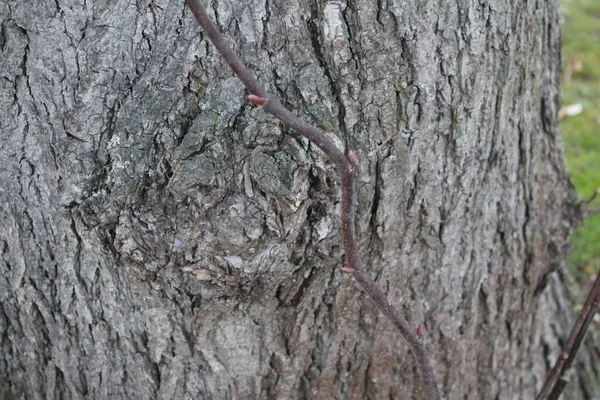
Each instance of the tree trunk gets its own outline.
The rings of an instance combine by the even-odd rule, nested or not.
[[[0,4],[1,33],[0,148],[0,350],[0,397],[15,399],[347,399],[420,398],[421,386],[412,356],[397,332],[347,275],[342,274],[343,252],[339,230],[339,186],[337,172],[315,146],[287,135],[288,129],[246,101],[244,88],[202,33],[181,0],[91,2],[68,0],[28,2],[12,0]],[[565,170],[557,127],[560,40],[557,2],[404,2],[387,0],[213,1],[208,9],[243,60],[275,97],[357,153],[359,161],[357,228],[364,263],[412,323],[424,323],[432,361],[442,393],[446,398],[533,398],[557,356],[572,321],[563,278],[552,271],[563,271],[575,194]],[[595,377],[574,379],[570,392],[572,399],[589,395]]]

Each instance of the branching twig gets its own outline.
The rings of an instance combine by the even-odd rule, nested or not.
[[[587,199],[581,200],[574,204],[571,210],[572,215],[568,219],[576,226],[582,225],[585,220],[594,216],[600,214],[600,208],[598,207],[591,208],[594,202],[600,194],[600,188],[597,188],[591,196]]]
[[[597,188],[590,198],[581,202],[581,206],[582,205],[584,210],[583,214],[583,218],[586,219],[594,216],[600,214],[600,208],[596,208],[590,209],[589,207],[592,203],[600,194],[600,188]]]
[[[564,349],[547,378],[536,400],[554,400],[558,398],[568,381],[565,377],[566,372],[570,369],[574,361],[576,355],[582,343],[591,321],[600,307],[600,273],[599,273],[574,326],[571,332]]]
[[[269,97],[267,92],[256,80],[229,46],[216,26],[209,17],[199,0],[185,0],[200,25],[215,46],[247,88],[250,93],[248,100],[267,111],[292,128],[299,134],[307,138],[316,145],[328,156],[338,169],[341,177],[342,202],[341,217],[343,240],[347,265],[342,267],[342,271],[353,276],[386,316],[392,321],[409,344],[417,362],[425,387],[428,399],[439,399],[439,394],[432,367],[422,339],[424,332],[424,326],[411,327],[407,320],[389,303],[387,296],[363,268],[358,252],[354,228],[354,203],[355,169],[357,162],[356,155],[350,151],[347,156],[320,130],[310,125],[283,107],[279,101]]]

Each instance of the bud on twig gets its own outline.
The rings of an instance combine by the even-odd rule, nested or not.
[[[262,97],[252,94],[247,97],[247,98],[251,103],[255,104],[258,108],[262,108],[266,103],[269,100],[266,98]]]
[[[353,268],[348,266],[342,266],[341,268],[342,272],[351,275],[352,275],[357,271]]]

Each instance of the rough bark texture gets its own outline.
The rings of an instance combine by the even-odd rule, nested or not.
[[[0,398],[131,399],[218,399],[277,398],[350,399],[419,398],[420,387],[413,359],[393,328],[340,269],[343,258],[339,232],[339,186],[336,172],[314,145],[289,137],[279,123],[245,102],[243,87],[202,34],[183,2],[159,0],[131,2],[10,1],[0,3],[0,348]],[[209,10],[246,63],[268,89],[293,110],[339,138],[340,145],[354,149],[360,160],[357,227],[365,264],[412,321],[424,322],[440,388],[446,398],[534,398],[572,322],[563,280],[551,271],[563,269],[574,193],[564,167],[557,130],[559,34],[557,1],[482,2],[357,0],[250,0],[211,2]],[[588,369],[589,379],[576,378],[569,391],[572,398],[591,396],[598,372]]]

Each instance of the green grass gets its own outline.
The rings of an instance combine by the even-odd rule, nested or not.
[[[568,168],[573,182],[576,187],[580,198],[587,199],[600,187],[600,0],[561,0],[561,10],[564,22],[562,26],[563,53],[562,106],[578,103],[583,106],[583,112],[578,115],[564,118],[561,122],[561,131],[564,142]],[[575,246],[570,261],[581,279],[600,272],[600,215],[586,219],[584,226],[576,230],[572,240]],[[600,209],[600,199],[596,199],[591,206]]]

